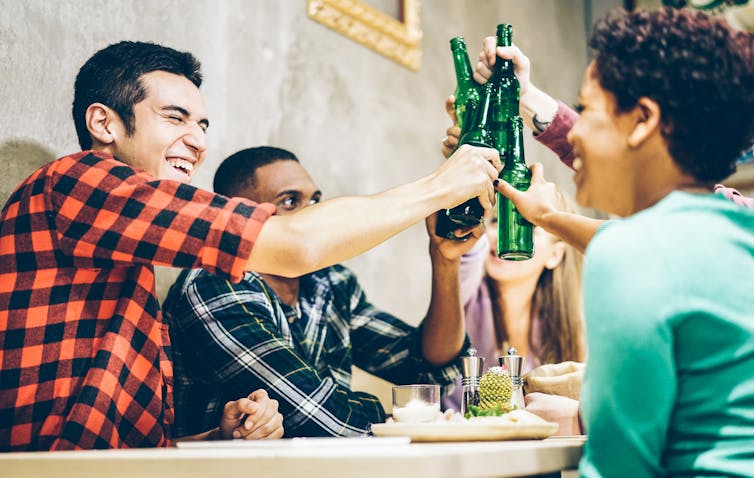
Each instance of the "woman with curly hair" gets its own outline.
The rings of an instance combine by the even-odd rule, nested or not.
[[[750,288],[754,280],[754,211],[713,192],[716,184],[734,171],[737,156],[754,142],[754,40],[752,34],[734,31],[724,20],[693,11],[664,8],[652,11],[619,12],[608,15],[596,25],[590,43],[595,57],[587,68],[579,96],[579,116],[534,87],[529,80],[529,60],[515,47],[496,49],[487,45],[477,69],[479,79],[487,78],[495,55],[514,61],[521,88],[521,111],[539,138],[573,166],[579,203],[623,217],[606,223],[558,211],[554,206],[554,186],[535,173],[529,191],[520,193],[501,181],[497,190],[512,199],[525,218],[578,246],[585,247],[583,294],[589,355],[582,393],[583,416],[588,437],[579,471],[584,476],[754,476],[754,307]]]

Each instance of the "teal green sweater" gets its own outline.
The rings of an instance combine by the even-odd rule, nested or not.
[[[670,475],[693,476],[754,476],[754,210],[737,206],[721,196],[674,192],[652,207],[626,219],[613,222],[598,233],[586,251],[583,289],[589,354],[582,396],[582,405],[588,438],[580,468],[583,476],[617,476],[635,478]]]

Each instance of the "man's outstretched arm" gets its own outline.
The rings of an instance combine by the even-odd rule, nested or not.
[[[438,210],[455,206],[472,197],[478,197],[484,208],[489,209],[494,203],[494,189],[492,185],[502,167],[497,150],[466,146],[461,148],[434,173],[417,181],[371,196],[338,198],[305,208],[295,214],[269,217],[260,231],[247,264],[247,270],[293,277],[299,276],[351,258],[381,243]]]

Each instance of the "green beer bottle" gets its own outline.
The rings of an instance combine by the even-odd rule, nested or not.
[[[493,71],[494,85],[492,103],[490,111],[490,128],[493,133],[495,146],[500,154],[501,161],[505,164],[506,160],[506,152],[508,145],[508,119],[519,115],[519,106],[520,86],[514,71],[513,61],[497,58]],[[512,27],[508,24],[500,24],[497,28],[497,46],[503,47],[512,45]]]
[[[511,201],[497,192],[498,221],[497,256],[507,260],[526,260],[531,258],[534,252],[533,241],[533,225],[521,216]],[[506,161],[499,177],[509,183],[518,190],[525,191],[530,187],[531,173],[525,162],[523,143],[523,124],[520,116],[510,117],[508,124],[508,142],[506,154]]]
[[[459,146],[466,144],[497,149],[504,163],[508,141],[508,119],[518,115],[520,86],[515,75],[512,61],[499,59],[494,65],[491,78],[481,89],[481,95],[477,97],[472,91],[467,97],[464,111],[459,115],[459,91],[464,89],[460,85],[476,84],[470,76],[470,72],[459,75],[459,66],[462,73],[471,67],[464,49],[463,55],[457,55],[454,44],[460,37],[451,40],[457,76],[456,103],[456,117],[462,126]],[[453,233],[454,229],[475,226],[483,221],[484,210],[476,197],[439,215],[435,234],[452,239],[458,239]],[[497,26],[497,46],[508,46],[512,45],[512,27],[506,23]]]
[[[467,113],[472,116],[474,108],[479,102],[480,95],[479,90],[480,86],[474,80],[471,66],[466,47],[465,41],[463,37],[455,37],[450,40],[450,44],[452,53],[456,78],[456,88],[454,92],[455,101],[454,106],[458,126],[463,130],[466,122]]]
[[[494,77],[484,85],[479,104],[475,109],[472,122],[468,123],[466,131],[462,131],[458,146],[466,144],[474,146],[492,148],[494,147],[494,138],[488,123],[490,117],[489,113],[492,102],[494,87]],[[471,227],[479,224],[483,221],[484,209],[477,198],[472,198],[464,203],[446,211],[448,218],[454,223],[456,228],[463,227]]]
[[[481,86],[474,81],[471,66],[463,37],[455,37],[450,40],[456,78],[456,88],[454,94],[455,98],[454,107],[457,123],[461,129],[461,137],[463,137],[474,118],[475,113],[480,101],[480,92]],[[468,221],[463,211],[467,211],[472,215],[477,213],[471,211],[481,210],[483,215],[483,209],[476,198],[453,209],[444,210],[438,216],[435,231],[436,235],[450,239],[461,240],[466,238],[456,237],[453,231],[458,228],[476,224],[480,221],[472,217],[472,222]],[[451,217],[460,218],[461,222],[451,219]]]

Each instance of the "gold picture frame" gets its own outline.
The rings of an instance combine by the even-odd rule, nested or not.
[[[420,0],[396,0],[401,2],[402,19],[397,19],[359,0],[307,0],[307,13],[310,18],[394,61],[414,71],[419,71],[421,64],[421,44],[422,36],[420,6]]]

